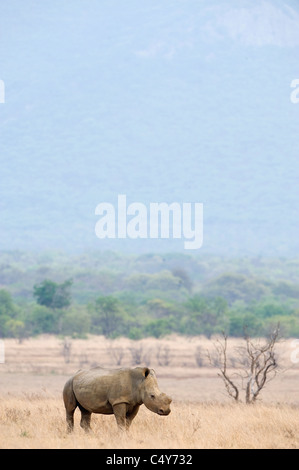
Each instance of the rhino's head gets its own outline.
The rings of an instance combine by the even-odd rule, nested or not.
[[[145,367],[141,369],[142,376],[142,380],[140,386],[140,390],[142,401],[148,409],[160,415],[168,415],[170,412],[170,404],[173,400],[165,394],[160,391],[158,386],[157,379],[155,373],[153,369],[149,369]]]

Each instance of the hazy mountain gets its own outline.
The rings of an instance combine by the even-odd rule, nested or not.
[[[5,103],[0,104],[0,249],[19,249],[40,250],[56,248],[66,250],[107,249],[138,251],[183,250],[183,240],[98,240],[93,230],[98,219],[94,210],[101,201],[116,204],[118,194],[126,194],[128,203],[136,201],[147,205],[151,202],[202,202],[204,206],[204,242],[201,252],[289,256],[299,255],[298,220],[298,166],[299,105],[291,102],[291,81],[299,76],[299,5],[297,1],[230,1],[229,6],[219,0],[126,1],[104,0],[61,2],[54,0],[47,2],[12,0],[1,5],[0,58],[0,78],[5,84]]]

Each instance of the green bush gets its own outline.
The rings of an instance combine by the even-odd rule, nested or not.
[[[62,319],[61,334],[68,336],[78,337],[85,338],[90,331],[91,323],[91,319],[89,314],[86,308],[84,307],[77,308],[73,307],[65,313]]]
[[[263,322],[258,318],[254,315],[250,313],[246,313],[245,315],[234,315],[229,318],[228,333],[231,336],[237,337],[241,337],[247,334],[254,337],[254,336],[265,335],[265,328],[263,328]]]
[[[171,316],[168,318],[162,318],[154,320],[149,321],[145,327],[144,332],[146,336],[152,336],[156,338],[158,338],[164,336],[171,333],[171,332],[175,331],[175,319]]]
[[[60,317],[59,313],[45,306],[41,305],[35,305],[32,309],[31,313],[28,315],[26,325],[32,335],[36,335],[46,333],[56,334],[60,333],[59,328],[59,321]]]

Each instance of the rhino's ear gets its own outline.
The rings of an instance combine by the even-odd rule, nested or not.
[[[143,368],[142,372],[144,377],[146,378],[149,374],[150,373],[150,369],[146,367],[144,368]]]

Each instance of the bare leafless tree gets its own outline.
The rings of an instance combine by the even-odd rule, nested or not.
[[[240,391],[245,390],[245,401],[247,404],[254,403],[265,385],[276,376],[278,366],[276,356],[274,349],[278,339],[279,329],[278,325],[268,339],[261,343],[261,339],[254,342],[247,334],[244,338],[245,344],[244,348],[239,348],[238,353],[240,357],[239,365],[239,369],[235,370],[228,369],[227,336],[223,332],[223,341],[218,340],[215,346],[218,358],[218,367],[220,371],[218,375],[222,378],[225,388],[229,396],[236,401],[240,401]]]
[[[157,349],[157,353],[156,355],[158,363],[161,366],[169,366],[170,364],[170,349],[168,345],[159,345]]]
[[[131,354],[133,364],[137,365],[138,366],[142,364],[146,364],[149,365],[151,361],[151,354],[152,352],[150,348],[146,348],[142,342],[135,341],[133,346],[129,347],[129,350]]]
[[[237,401],[239,401],[239,388],[228,374],[227,365],[228,361],[227,356],[227,335],[223,334],[223,343],[218,340],[215,346],[217,353],[217,359],[213,358],[213,362],[211,359],[210,353],[208,352],[209,359],[213,365],[217,365],[220,371],[218,374],[223,380],[228,395]]]
[[[200,345],[198,345],[195,350],[194,355],[196,364],[198,367],[211,366],[211,365],[215,366],[217,361],[214,356],[215,356],[215,354],[211,353],[204,348]],[[208,361],[205,360],[208,358]]]
[[[203,359],[202,348],[201,346],[197,346],[195,352],[195,358],[196,364],[198,367],[202,367],[203,365]]]
[[[134,364],[139,365],[142,363],[143,359],[143,354],[144,352],[142,343],[137,344],[136,345],[129,348],[132,358]]]
[[[113,359],[118,366],[121,365],[124,355],[124,348],[120,346],[116,346],[112,347],[111,345],[108,350]]]
[[[70,362],[71,354],[72,343],[69,338],[64,338],[64,340],[62,344],[62,352],[64,359],[65,363],[69,363]]]
[[[258,344],[254,344],[250,338],[246,336],[246,345],[247,355],[249,359],[249,368],[246,380],[246,403],[253,403],[256,399],[266,383],[273,379],[276,375],[277,369],[277,363],[274,348],[278,338],[279,329],[276,328],[266,343],[262,345]]]

